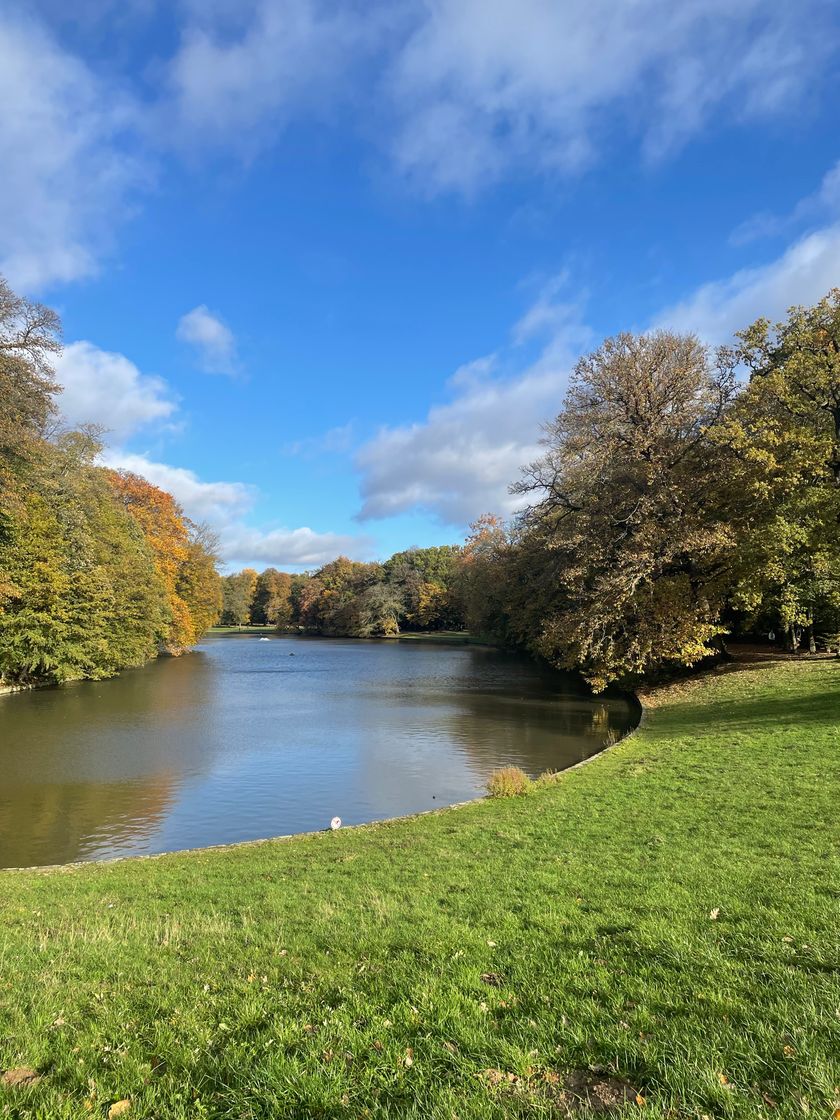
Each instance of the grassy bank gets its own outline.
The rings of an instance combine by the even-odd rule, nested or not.
[[[0,1115],[51,1119],[106,1115],[113,1101],[131,1100],[130,1118],[421,1117],[558,1117],[575,1107],[568,1089],[611,1074],[629,1084],[627,1114],[652,1117],[831,1117],[840,1100],[840,983],[838,979],[840,669],[828,661],[728,671],[675,689],[650,713],[643,729],[595,762],[526,797],[477,804],[411,821],[283,842],[49,872],[0,875],[0,1068],[32,1067],[42,1078],[28,1087],[0,1089]]]
[[[406,631],[395,635],[391,638],[374,640],[384,640],[416,641],[465,645],[496,645],[491,639],[471,634],[466,631],[432,631],[416,632]],[[208,632],[212,635],[220,635],[244,633],[274,634],[278,633],[273,627],[262,625],[245,625],[241,626],[212,626]],[[293,637],[304,636],[331,636],[329,635],[303,635],[297,630],[279,632],[281,636]]]
[[[494,646],[499,644],[488,637],[472,634],[467,631],[445,631],[431,631],[417,632],[405,631],[396,636],[402,641],[413,641],[465,645]]]
[[[212,634],[258,633],[262,634],[275,633],[274,627],[267,625],[257,625],[225,626],[217,625],[209,628],[207,633]]]

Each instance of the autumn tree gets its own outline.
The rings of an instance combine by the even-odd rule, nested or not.
[[[505,589],[507,570],[510,558],[510,540],[507,527],[501,518],[492,514],[484,514],[471,524],[469,534],[458,558],[457,590],[466,625],[472,633],[505,640],[508,630],[508,609]]]
[[[533,500],[521,520],[520,530],[540,544],[537,552],[552,577],[541,581],[540,623],[528,644],[556,665],[580,668],[595,686],[670,664],[691,664],[706,656],[723,628],[719,617],[730,578],[736,540],[737,502],[727,488],[728,450],[709,435],[720,424],[735,391],[731,370],[710,367],[707,352],[695,337],[661,331],[642,336],[618,335],[578,362],[561,413],[546,427],[543,455],[526,469],[515,490]]]
[[[7,531],[0,535],[0,565],[6,577],[0,597],[0,677],[17,683],[56,682],[83,677],[106,677],[128,666],[138,665],[154,656],[168,632],[171,619],[166,590],[156,568],[155,558],[139,526],[116,498],[104,471],[92,464],[100,445],[87,433],[69,433],[40,450],[38,470],[29,477]]]
[[[203,550],[200,537],[191,536],[190,526],[174,497],[137,475],[127,471],[109,471],[108,475],[115,494],[141,528],[154,556],[157,572],[166,590],[171,620],[162,644],[164,652],[176,654],[193,645],[208,623],[208,608],[204,600],[215,596],[215,570],[211,557],[199,557]],[[209,583],[200,593],[195,585],[202,575]],[[188,598],[193,597],[195,615]]]
[[[291,577],[286,573],[281,572],[274,568],[268,568],[258,575],[251,604],[250,619],[251,623],[257,625],[273,625],[280,630],[287,628],[291,618],[290,594],[291,590]]]
[[[9,486],[9,473],[31,454],[55,413],[54,397],[60,390],[53,376],[52,359],[60,350],[60,322],[55,312],[14,293],[0,275],[0,485]]]
[[[218,556],[218,539],[208,526],[194,523],[185,517],[184,522],[187,532],[186,550],[177,577],[175,587],[176,592],[186,605],[191,616],[193,631],[198,638],[218,621],[222,607],[222,582],[217,570]]]
[[[461,605],[457,595],[459,546],[444,545],[404,550],[395,554],[383,564],[384,578],[388,585],[393,588],[401,600],[399,624],[412,629],[460,629],[463,624]]]

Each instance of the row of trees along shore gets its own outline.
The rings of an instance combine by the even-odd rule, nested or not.
[[[187,520],[173,497],[135,476],[96,465],[102,444],[95,429],[67,431],[58,424],[52,360],[60,348],[60,325],[55,312],[17,296],[0,277],[0,682],[25,684],[107,676],[164,652],[180,654],[214,622],[271,624],[281,630],[365,637],[390,636],[405,630],[466,629],[582,673],[596,689],[696,663],[715,651],[725,633],[774,633],[792,649],[840,644],[840,290],[833,290],[813,308],[795,307],[781,324],[760,319],[713,352],[690,333],[619,334],[577,363],[560,413],[544,427],[543,452],[512,485],[523,507],[509,524],[489,514],[478,520],[464,545],[406,550],[381,563],[360,563],[341,557],[308,574],[245,571],[219,579],[212,534]]]
[[[102,446],[96,429],[67,430],[59,425],[52,362],[60,347],[60,323],[54,311],[17,296],[0,276],[0,683],[23,685],[110,676],[124,668],[141,664],[160,653],[180,654],[217,620],[222,603],[213,536],[187,519],[172,496],[136,476],[95,465]]]
[[[558,667],[579,670],[596,689],[695,664],[718,650],[726,633],[774,635],[791,650],[840,646],[840,290],[834,289],[813,308],[795,307],[778,325],[761,318],[714,352],[693,336],[661,330],[644,335],[620,334],[577,362],[561,412],[544,427],[543,452],[512,486],[524,506],[509,525],[487,514],[474,525],[465,546],[402,551],[383,564],[362,564],[342,557],[304,576],[247,570],[224,578],[223,624],[263,623],[320,634],[387,637],[400,631],[463,628],[530,652]]]

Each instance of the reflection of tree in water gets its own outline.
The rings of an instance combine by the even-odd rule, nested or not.
[[[467,666],[461,681],[456,682],[456,695],[447,717],[450,735],[481,776],[500,765],[515,764],[532,773],[560,769],[590,756],[605,745],[611,734],[621,735],[634,726],[635,716],[629,701],[622,697],[594,697],[573,677],[553,672],[517,659],[509,659],[503,664],[491,661]]]
[[[201,656],[193,653],[175,661],[168,659],[104,682],[89,682],[3,698],[0,710],[0,867],[66,862],[88,857],[140,850],[160,825],[186,773],[196,775],[211,769],[215,756],[213,736],[206,734],[206,719],[212,718],[211,693],[213,674]]]
[[[594,734],[602,736],[606,742],[609,731],[612,730],[610,719],[610,709],[603,703],[593,703],[592,712],[592,730]]]
[[[33,785],[9,798],[0,797],[0,866],[11,867],[71,862],[100,855],[114,855],[142,850],[143,844],[158,828],[172,800],[176,780],[169,775],[146,780],[104,784],[80,783]]]

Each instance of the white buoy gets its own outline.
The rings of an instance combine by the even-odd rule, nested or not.
[[[340,829],[342,825],[341,817],[336,816],[331,819],[330,825],[330,829],[334,831]]]
[[[262,641],[267,641],[271,640],[266,637],[262,637],[257,640]]]

